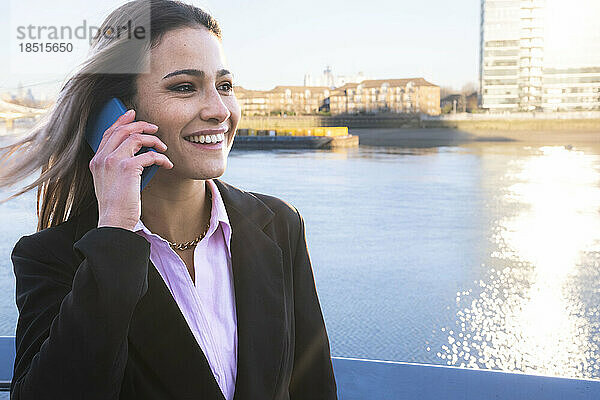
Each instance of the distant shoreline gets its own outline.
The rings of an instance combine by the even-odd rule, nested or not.
[[[513,131],[517,136],[522,132],[555,132],[559,133],[574,132],[580,133],[589,132],[600,132],[600,112],[589,114],[582,114],[556,115],[556,118],[551,118],[547,115],[543,114],[525,117],[505,118],[476,114],[454,118],[446,116],[437,118],[433,117],[422,117],[411,114],[350,115],[326,116],[299,116],[277,117],[243,116],[240,122],[240,128],[262,129],[324,127],[338,127],[345,126],[351,129],[376,129],[423,130],[438,129],[472,133],[477,136],[486,136]]]
[[[448,128],[355,128],[348,130],[350,134],[358,136],[360,145],[371,146],[394,146],[405,147],[409,146],[422,147],[429,147],[445,145],[457,145],[466,143],[485,142],[505,143],[514,142],[554,145],[600,145],[600,128],[596,130],[558,131],[537,131],[515,130],[507,131],[499,130],[477,131],[467,131],[459,129]]]

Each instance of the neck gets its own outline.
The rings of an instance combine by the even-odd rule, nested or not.
[[[172,242],[178,243],[191,241],[203,232],[206,225],[210,220],[210,215],[212,206],[207,195],[209,188],[208,184],[203,180],[188,180],[176,182],[172,180],[166,182],[155,181],[156,175],[142,192],[142,214],[141,218],[145,226],[151,231]]]

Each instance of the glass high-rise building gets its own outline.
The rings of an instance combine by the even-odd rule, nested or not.
[[[482,108],[492,111],[555,111],[600,110],[600,29],[597,24],[600,19],[600,1],[578,0],[481,0],[480,77],[480,103]]]

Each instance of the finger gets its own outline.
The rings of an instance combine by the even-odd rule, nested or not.
[[[149,133],[153,133],[157,132],[158,128],[156,125],[143,121],[136,121],[117,127],[108,139],[103,149],[103,151],[107,154],[118,148],[127,138],[133,134]],[[159,139],[161,145],[157,149],[166,149],[166,145]],[[150,134],[145,136],[151,136]]]
[[[173,164],[166,155],[151,151],[149,151],[130,158],[128,162],[132,163],[133,165],[138,166],[146,167],[155,164],[168,169],[172,168]]]
[[[166,150],[167,146],[156,136],[139,133],[132,133],[112,152],[119,157],[125,158],[134,156],[142,147],[149,147],[161,152]]]
[[[106,129],[104,133],[98,148],[98,151],[118,127],[131,122],[135,120],[135,110],[131,109],[125,113],[118,118],[110,127]]]

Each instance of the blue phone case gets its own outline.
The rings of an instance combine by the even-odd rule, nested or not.
[[[125,105],[117,98],[113,96],[105,105],[97,115],[89,121],[86,127],[86,140],[94,152],[96,152],[102,139],[104,132],[122,115],[127,111]],[[140,191],[142,191],[158,169],[158,165],[155,164],[144,168],[141,178],[141,186]],[[148,151],[157,151],[153,148],[143,147],[135,154],[138,155]]]

